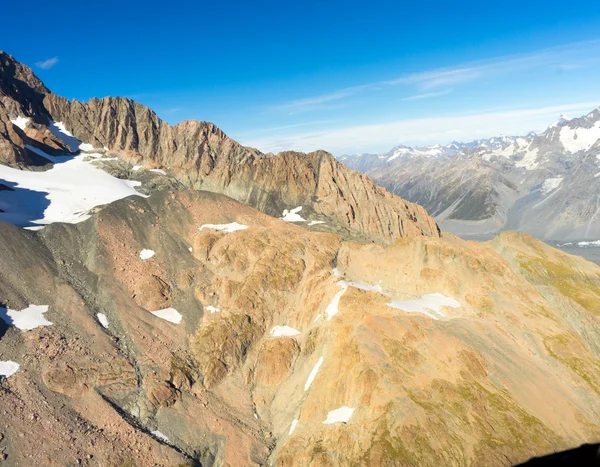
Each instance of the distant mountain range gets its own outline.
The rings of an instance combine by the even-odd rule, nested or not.
[[[442,228],[459,235],[493,234],[508,229],[527,232],[540,238],[549,240],[600,239],[600,109],[596,109],[583,117],[570,119],[563,116],[541,134],[531,133],[524,136],[504,136],[464,143],[454,142],[446,146],[436,145],[421,147],[398,146],[383,154],[344,155],[338,158],[351,168],[365,173],[392,192],[424,206],[436,219]]]

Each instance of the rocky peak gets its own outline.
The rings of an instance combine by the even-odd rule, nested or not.
[[[35,122],[47,124],[47,113],[42,104],[44,96],[50,92],[40,79],[36,76],[30,68],[20,63],[12,56],[0,50],[0,101],[4,106],[10,117],[22,116],[31,117]]]

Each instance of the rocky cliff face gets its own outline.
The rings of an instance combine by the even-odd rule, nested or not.
[[[254,149],[244,147],[229,138],[213,123],[186,121],[172,127],[160,120],[151,109],[124,98],[93,99],[86,103],[71,101],[51,93],[28,68],[6,54],[1,55],[3,65],[0,69],[3,84],[0,94],[9,118],[30,117],[29,138],[25,142],[17,137],[20,130],[6,123],[0,130],[0,140],[3,148],[0,158],[10,165],[24,166],[32,165],[36,155],[25,149],[25,144],[33,144],[50,153],[57,148],[57,140],[48,140],[53,134],[44,127],[54,121],[59,122],[78,139],[94,147],[107,148],[123,159],[154,169],[164,169],[187,186],[224,193],[273,216],[281,216],[284,210],[302,206],[305,214],[313,214],[330,229],[362,241],[374,240],[387,243],[404,236],[417,235],[440,236],[438,227],[422,208],[391,195],[366,177],[351,172],[327,153],[321,151],[313,154],[283,153],[276,156],[262,154]],[[370,209],[357,209],[360,203]]]
[[[36,122],[42,124],[47,124],[48,114],[42,102],[45,96],[50,92],[34,73],[30,68],[18,62],[11,56],[0,50],[0,95],[0,102],[4,107],[7,113],[13,116],[19,115],[32,118]]]

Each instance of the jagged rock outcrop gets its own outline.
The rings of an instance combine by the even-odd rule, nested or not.
[[[43,104],[44,97],[50,92],[42,82],[32,71],[29,67],[20,63],[11,56],[0,50],[0,101],[4,106],[8,114],[16,116],[18,115],[32,118],[36,122],[42,124],[47,124],[49,115]]]
[[[17,129],[10,120],[3,103],[0,103],[0,163],[7,165],[27,165],[33,162],[28,156],[29,152],[24,148],[24,142]]]

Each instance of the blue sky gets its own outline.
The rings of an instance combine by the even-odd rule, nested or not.
[[[600,6],[595,2],[584,0],[571,4],[556,1],[450,2],[279,1],[159,2],[118,2],[32,1],[26,3],[10,2],[2,6],[3,26],[0,32],[0,47],[31,67],[53,92],[84,101],[94,96],[127,96],[152,107],[160,117],[173,124],[186,119],[211,120],[237,141],[266,151],[327,149],[335,154],[384,151],[397,144],[432,144],[543,129],[562,113],[572,117],[585,113],[600,105]]]

